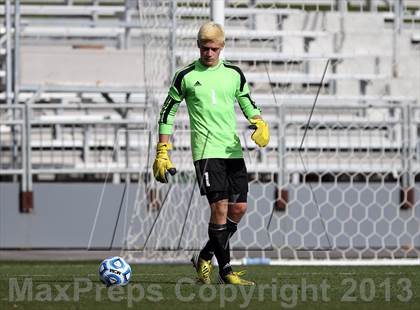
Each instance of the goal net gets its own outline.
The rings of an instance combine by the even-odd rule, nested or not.
[[[226,42],[224,57],[242,68],[251,88],[253,97],[271,128],[271,141],[265,149],[259,149],[251,140],[246,121],[238,109],[238,133],[242,143],[249,176],[248,210],[231,242],[232,256],[240,262],[336,262],[365,259],[378,264],[384,259],[401,263],[403,258],[417,263],[420,252],[420,214],[416,198],[420,195],[415,183],[419,170],[419,141],[420,109],[417,95],[401,89],[402,81],[416,79],[406,75],[404,58],[414,57],[404,35],[409,31],[403,27],[396,38],[408,49],[399,55],[392,55],[382,49],[393,41],[395,26],[387,24],[379,10],[393,12],[393,7],[372,7],[367,11],[360,1],[338,8],[335,1],[226,1],[225,16]],[[171,158],[178,171],[166,185],[159,184],[152,177],[151,164],[155,154],[157,114],[166,94],[166,88],[175,69],[187,64],[198,58],[196,33],[200,25],[210,18],[208,1],[139,1],[141,38],[145,47],[144,62],[150,70],[145,76],[150,110],[150,123],[145,137],[150,143],[144,154],[133,214],[128,219],[128,230],[124,253],[131,260],[147,261],[186,262],[192,252],[200,249],[206,243],[209,208],[206,198],[200,196],[191,158],[188,116],[184,102],[177,113]],[[392,76],[394,64],[400,65],[399,77]]]

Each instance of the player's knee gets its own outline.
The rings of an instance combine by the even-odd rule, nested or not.
[[[226,198],[222,198],[225,196],[221,195],[214,195],[213,198],[215,201],[211,203],[210,202],[211,210],[211,215],[212,219],[216,221],[216,222],[225,221],[227,214],[228,206],[228,202]]]
[[[217,203],[213,204],[212,205],[211,212],[213,216],[220,217],[226,217],[226,207],[221,204],[215,204]]]
[[[244,215],[246,213],[247,209],[247,204],[245,203],[236,203],[230,208],[229,213],[234,217],[240,217]]]

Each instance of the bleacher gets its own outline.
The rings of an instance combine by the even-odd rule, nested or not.
[[[314,115],[307,142],[308,166],[309,171],[339,170],[380,172],[403,167],[398,157],[407,143],[404,136],[405,106],[420,104],[420,72],[412,69],[420,66],[418,43],[420,34],[419,19],[420,5],[419,1],[406,1],[401,31],[398,37],[398,69],[392,66],[392,41],[395,16],[388,1],[372,1],[350,0],[346,11],[342,16],[335,0],[241,1],[228,0],[225,13],[227,42],[224,57],[242,68],[251,87],[255,101],[263,108],[265,117],[273,124],[273,142],[249,169],[259,171],[274,171],[278,169],[279,143],[284,142],[287,171],[302,170],[297,154],[304,124],[318,88],[322,87],[318,106],[323,115]],[[32,100],[33,112],[31,145],[34,170],[55,173],[70,173],[76,171],[103,171],[108,164],[116,172],[137,171],[147,159],[148,139],[131,138],[115,146],[119,128],[154,129],[158,103],[163,102],[173,67],[180,67],[199,57],[195,45],[197,26],[209,16],[208,1],[181,1],[176,9],[176,30],[171,38],[171,21],[167,8],[145,7],[139,12],[136,1],[113,0],[73,1],[47,0],[23,0],[21,7],[21,72],[19,102],[24,103]],[[10,155],[13,122],[5,117],[0,128],[0,150]],[[175,143],[179,158],[189,156],[188,139],[184,136]],[[0,103],[6,101],[4,61],[0,67]],[[5,58],[5,28],[0,17],[0,60]],[[185,128],[189,119],[182,108],[177,118],[179,128]],[[279,108],[286,114],[283,132],[278,133]],[[245,135],[243,141],[251,152],[260,153]],[[327,58],[331,64],[322,84],[321,77]],[[0,170],[10,168],[12,163],[3,159],[0,163]],[[246,123],[241,118],[237,127],[245,131]],[[133,109],[126,116],[122,104]],[[132,115],[135,107],[130,105],[138,105],[139,115]],[[0,16],[5,16],[5,7],[0,5]],[[116,149],[124,155],[116,158]],[[274,86],[276,101],[271,92]],[[420,148],[414,143],[415,153]]]

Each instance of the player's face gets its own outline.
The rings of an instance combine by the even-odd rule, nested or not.
[[[198,46],[200,50],[200,60],[202,64],[209,67],[217,65],[219,61],[219,56],[224,46],[223,44],[214,42],[207,42],[203,43],[197,42]]]

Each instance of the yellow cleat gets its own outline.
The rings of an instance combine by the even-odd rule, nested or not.
[[[223,277],[222,277],[219,275],[218,283],[221,284],[231,284],[236,285],[251,286],[255,285],[255,283],[251,281],[246,280],[241,278],[246,272],[247,271],[240,271],[238,272],[234,272],[230,273]]]
[[[194,254],[191,260],[195,269],[196,269],[197,274],[198,282],[205,284],[211,284],[211,281],[210,276],[213,269],[212,265],[211,260],[207,261],[200,258],[198,254]]]

